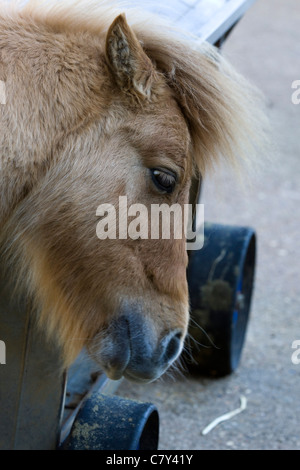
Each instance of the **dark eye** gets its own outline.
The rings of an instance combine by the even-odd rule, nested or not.
[[[153,168],[155,169],[151,169],[151,171],[152,179],[157,188],[161,191],[169,193],[172,193],[175,187],[177,178],[175,174],[168,170],[163,170]]]

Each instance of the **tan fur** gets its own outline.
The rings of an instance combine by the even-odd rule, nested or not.
[[[86,2],[30,2],[26,7],[14,6],[2,7],[0,15],[0,79],[6,82],[7,105],[0,105],[0,154],[1,242],[7,264],[13,266],[23,288],[33,296],[40,323],[49,334],[58,338],[63,348],[65,365],[70,364],[82,347],[101,340],[101,335],[113,317],[117,317],[119,307],[127,298],[142,303],[145,314],[154,320],[157,336],[161,338],[168,329],[180,328],[186,333],[188,322],[188,293],[185,273],[187,262],[184,240],[108,240],[101,243],[96,236],[96,207],[105,202],[117,204],[119,195],[128,195],[129,203],[140,202],[150,208],[151,203],[187,203],[194,165],[203,173],[223,156],[235,164],[237,157],[244,159],[254,154],[261,141],[263,119],[250,86],[208,45],[195,46],[179,39],[168,30],[135,19],[131,30],[124,16],[100,2],[91,2],[90,14],[86,12]],[[149,175],[149,168],[166,167],[178,172],[179,182],[173,195],[162,195],[153,188]]]

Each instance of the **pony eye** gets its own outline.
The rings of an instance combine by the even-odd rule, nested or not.
[[[176,184],[176,175],[170,171],[157,169],[151,169],[152,179],[157,188],[161,191],[169,193],[173,192],[174,189]]]

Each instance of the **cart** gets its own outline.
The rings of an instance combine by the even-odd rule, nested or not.
[[[158,449],[159,417],[156,407],[150,403],[140,403],[113,396],[119,382],[109,380],[83,352],[68,371],[61,371],[58,347],[46,341],[36,330],[26,304],[15,300],[12,288],[6,283],[0,271],[0,337],[6,341],[1,343],[0,372],[0,449],[88,449],[109,450]],[[192,370],[214,376],[229,374],[237,368],[242,351],[250,307],[255,265],[255,233],[251,228],[224,226],[206,223],[204,230],[205,239],[203,249],[189,253],[188,281],[190,293],[192,316],[190,331],[196,342],[208,345],[204,349],[194,348],[193,359],[187,366]],[[175,24],[188,25],[189,31],[220,47],[232,29],[255,0],[171,0],[169,9],[164,8]],[[193,181],[190,202],[198,203],[201,181],[200,176]],[[146,6],[156,13],[160,11],[160,2],[153,0]]]

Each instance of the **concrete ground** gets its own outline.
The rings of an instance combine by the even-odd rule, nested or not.
[[[258,236],[258,254],[255,290],[246,342],[239,368],[232,376],[215,380],[204,378],[183,377],[165,378],[148,385],[136,385],[124,381],[117,391],[119,395],[157,404],[160,415],[160,449],[190,450],[197,449],[300,449],[299,425],[300,421],[300,364],[293,364],[291,357],[293,352],[292,343],[300,338],[300,311],[299,304],[300,278],[299,274],[300,254],[300,106],[291,102],[292,82],[300,79],[300,6],[298,0],[258,0],[238,25],[225,44],[224,52],[242,73],[263,91],[267,100],[275,146],[270,160],[255,181],[253,189],[244,192],[234,179],[221,172],[205,181],[201,203],[205,203],[205,217],[207,221],[229,224],[249,225],[255,228]],[[220,424],[205,436],[200,433],[214,418],[239,407],[241,394],[247,398],[247,409],[229,420]]]

